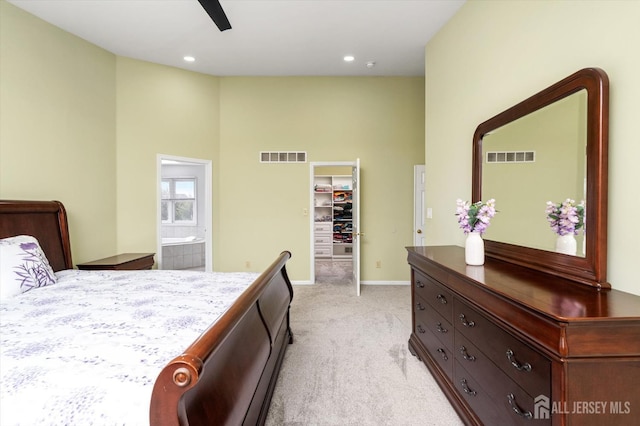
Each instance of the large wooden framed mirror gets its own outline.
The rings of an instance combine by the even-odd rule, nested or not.
[[[486,255],[556,275],[600,289],[610,288],[606,276],[607,250],[608,130],[609,81],[605,72],[597,68],[587,68],[579,71],[484,122],[477,127],[473,141],[473,170],[472,201],[495,199],[498,213],[484,236]],[[584,227],[578,231],[575,255],[556,252],[555,243],[557,236],[550,227],[545,210],[547,201],[559,203],[569,198],[584,203]]]

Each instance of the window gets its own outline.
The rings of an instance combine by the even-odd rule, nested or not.
[[[164,178],[161,183],[162,200],[161,205],[161,217],[162,223],[187,224],[194,224],[197,222],[196,211],[196,178]]]

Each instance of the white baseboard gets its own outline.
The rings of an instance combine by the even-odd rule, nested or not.
[[[361,281],[361,285],[410,285],[410,281]]]
[[[410,281],[361,281],[361,285],[410,285]],[[291,280],[292,285],[315,285],[315,283],[308,280]]]

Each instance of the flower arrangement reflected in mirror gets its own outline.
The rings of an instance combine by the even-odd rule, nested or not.
[[[583,200],[578,204],[572,199],[568,198],[561,203],[555,203],[548,200],[546,209],[547,219],[553,231],[560,236],[567,235],[578,235],[578,230],[584,227],[585,208]]]
[[[545,211],[551,228],[558,236],[556,240],[555,251],[559,253],[571,255],[576,255],[577,251],[577,243],[575,237],[580,229],[584,229],[585,210],[584,201],[577,203],[572,199],[568,198],[561,203],[547,202]]]

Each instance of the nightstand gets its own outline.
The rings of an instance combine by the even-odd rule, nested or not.
[[[126,253],[76,265],[78,269],[83,270],[140,270],[151,269],[154,264],[154,253]]]

